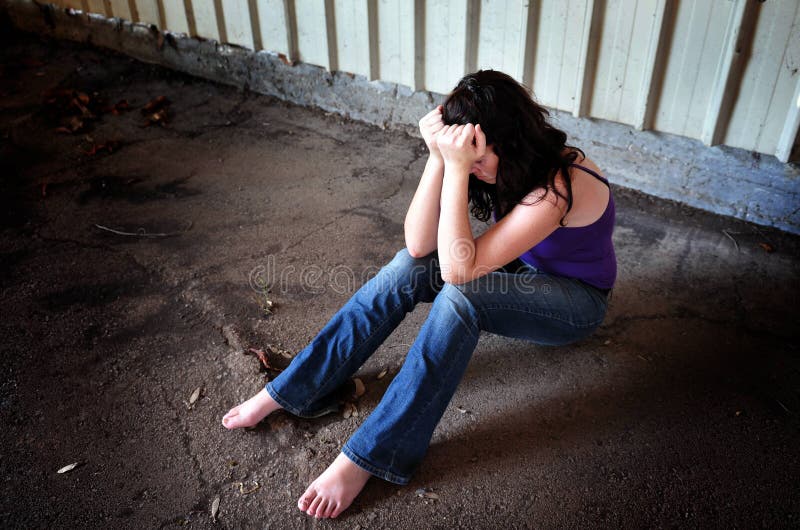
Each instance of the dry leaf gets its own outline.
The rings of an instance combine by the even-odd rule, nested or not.
[[[363,395],[366,391],[365,386],[363,382],[360,378],[354,378],[353,381],[355,385],[355,390],[353,394],[353,398],[357,399]]]
[[[170,103],[169,99],[165,96],[161,95],[153,99],[149,102],[142,108],[141,113],[144,115],[150,114],[159,110]]]
[[[289,60],[285,54],[279,52],[278,57],[285,65],[292,66],[294,65],[293,61]]]
[[[216,522],[216,517],[218,513],[220,504],[220,497],[216,496],[213,501],[211,507],[211,513],[212,521]]]
[[[271,370],[273,369],[269,362],[265,352],[262,350],[250,347],[249,350],[250,352],[255,353],[258,358],[266,370]]]
[[[415,493],[417,496],[431,499],[435,500],[439,499],[439,495],[435,493],[430,491],[425,488],[420,488],[415,491]]]
[[[383,378],[388,372],[388,370],[387,369],[383,369],[376,377],[376,379],[379,380]]]
[[[244,489],[244,483],[240,482],[237,482],[233,485],[238,486],[238,487],[241,494],[246,495],[254,492],[261,488],[257,481],[253,481],[254,486],[248,489]]]
[[[768,253],[770,253],[774,252],[774,247],[768,243],[762,242],[758,244],[762,249]]]
[[[93,156],[100,151],[104,150],[108,152],[109,154],[115,151],[121,146],[121,142],[112,140],[101,144],[95,144],[89,151],[85,151],[88,156]]]
[[[192,394],[189,399],[189,403],[190,407],[193,406],[200,396],[201,391],[201,387],[197,387]]]
[[[74,469],[79,465],[79,461],[74,463],[70,464],[63,467],[58,470],[57,473],[62,474],[62,473],[66,473],[73,470]]]

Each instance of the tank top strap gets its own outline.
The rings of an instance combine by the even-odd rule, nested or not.
[[[592,175],[603,182],[610,187],[608,180],[601,176],[597,173],[589,168],[580,165],[575,163],[570,163],[571,166],[579,168]]]

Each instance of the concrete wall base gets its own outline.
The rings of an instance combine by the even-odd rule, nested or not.
[[[342,72],[329,72],[323,68],[301,63],[294,65],[287,64],[276,54],[261,52],[179,34],[161,32],[155,27],[36,3],[30,0],[5,0],[0,6],[13,25],[20,30],[109,48],[146,62],[158,64],[203,78],[269,95],[301,105],[311,106],[384,127],[396,128],[418,136],[417,121],[443,99],[444,95],[423,91],[414,91],[402,85],[368,80],[361,76]],[[800,234],[800,169],[797,165],[780,163],[776,158],[726,146],[709,147],[696,140],[669,134],[636,130],[626,125],[594,119],[575,118],[569,113],[552,111],[553,122],[568,134],[570,143],[580,147],[602,167],[611,182],[659,197],[674,200],[705,210]]]

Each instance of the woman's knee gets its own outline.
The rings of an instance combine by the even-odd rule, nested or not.
[[[467,328],[472,333],[476,335],[479,333],[479,315],[473,303],[470,299],[467,292],[462,289],[460,285],[456,285],[446,282],[437,297],[437,301],[446,306],[449,312],[456,316]]]

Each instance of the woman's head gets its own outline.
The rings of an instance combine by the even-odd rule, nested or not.
[[[566,134],[547,123],[549,112],[533,100],[528,89],[506,74],[492,70],[482,70],[462,78],[444,102],[442,118],[445,124],[480,124],[486,136],[487,145],[492,147],[482,161],[477,162],[470,178],[469,193],[473,213],[479,220],[488,220],[493,208],[499,209],[499,219],[532,190],[545,187],[554,188],[554,178],[560,168],[568,176],[568,166],[578,155],[571,149],[565,154]],[[571,208],[571,188],[567,182],[568,195],[564,198]],[[496,169],[495,175],[490,175],[493,164]]]

